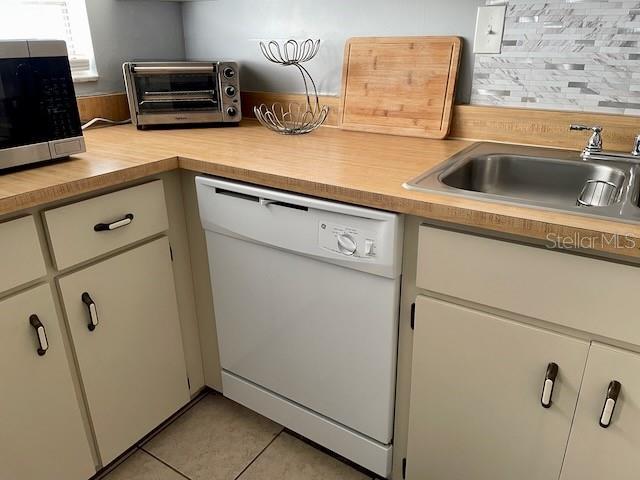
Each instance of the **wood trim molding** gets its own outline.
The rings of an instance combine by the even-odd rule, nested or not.
[[[469,140],[479,140],[564,148],[578,150],[582,149],[586,143],[586,135],[578,132],[570,132],[568,127],[572,123],[582,123],[602,126],[605,148],[609,150],[630,151],[636,135],[640,134],[640,117],[582,112],[553,111],[524,108],[514,108],[468,105],[456,105],[454,111],[450,137]],[[129,111],[125,92],[112,94],[92,96],[78,98],[81,120],[86,121],[96,117],[103,117],[119,121],[129,118]],[[253,118],[253,107],[261,104],[305,102],[305,95],[270,92],[242,92],[242,108],[244,117]],[[333,96],[320,96],[321,104],[330,106],[330,113],[324,126],[337,127],[341,97]]]
[[[563,148],[579,150],[586,145],[587,135],[569,131],[569,124],[574,123],[583,123],[593,125],[600,125],[604,127],[603,137],[606,149],[621,151],[631,150],[634,138],[640,133],[640,117],[582,112],[553,111],[524,108],[514,108],[468,105],[455,105],[450,137],[469,140],[480,140]],[[267,92],[245,92],[242,97],[243,105],[243,114],[247,117],[253,118],[253,107],[262,103],[283,103],[304,101],[304,95]],[[330,106],[331,111],[325,126],[337,127],[340,98],[335,96],[322,96],[320,102]]]
[[[77,100],[81,121],[85,122],[97,117],[101,117],[119,121],[128,119],[130,115],[126,92],[77,97]],[[302,103],[306,101],[305,96],[301,94],[292,94],[269,92],[242,92],[242,109],[244,117],[254,118],[253,108],[263,103],[269,104],[278,103]],[[330,112],[325,125],[336,127],[338,122],[339,97],[329,96],[321,96],[321,104],[330,106]]]
[[[130,116],[126,93],[114,93],[99,95],[78,97],[77,102],[81,120],[83,123],[97,117],[107,118],[116,121],[122,121],[128,119]]]
[[[588,134],[568,131],[571,123],[581,123],[589,125],[599,125],[604,128],[603,135],[605,150],[631,151],[635,137],[640,133],[640,117],[581,112],[554,111],[519,108],[492,107],[469,105],[455,106],[451,137],[472,140],[483,140],[581,150],[586,144]]]

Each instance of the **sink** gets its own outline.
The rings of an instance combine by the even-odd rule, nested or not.
[[[503,155],[484,155],[471,158],[442,175],[440,179],[443,184],[453,188],[534,202],[560,206],[575,206],[587,182],[600,182],[613,186],[614,195],[609,197],[608,206],[615,201],[616,193],[621,190],[625,180],[625,172],[608,166],[591,164],[586,162],[575,162],[544,158],[502,154]]]
[[[592,216],[608,217],[636,223],[640,221],[637,180],[639,165],[632,162],[600,160],[583,160],[578,152],[543,148],[498,144],[484,142],[475,144],[438,166],[404,185],[408,189],[510,204],[516,204]]]

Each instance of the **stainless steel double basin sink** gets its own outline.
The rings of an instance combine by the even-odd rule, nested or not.
[[[612,219],[625,222],[640,223],[639,190],[640,160],[583,160],[578,152],[563,150],[488,143],[477,143],[459,153],[440,165],[404,185],[406,189],[516,205],[531,206],[544,209]]]

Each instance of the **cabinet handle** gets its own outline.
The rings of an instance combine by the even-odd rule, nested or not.
[[[84,292],[81,297],[82,301],[87,307],[89,315],[89,320],[88,327],[89,331],[94,331],[99,322],[96,305],[95,303],[87,292]]]
[[[618,399],[622,386],[620,382],[616,381],[612,381],[608,387],[606,399],[603,408],[599,423],[602,428],[608,428],[611,424],[612,419]]]
[[[34,314],[29,317],[30,324],[35,330],[38,341],[39,347],[37,350],[38,356],[44,356],[49,348],[48,340],[47,338],[45,329],[38,316]]]
[[[132,223],[134,215],[130,213],[126,215],[122,219],[115,221],[111,223],[99,223],[94,226],[94,231],[98,232],[115,230],[126,226]]]
[[[555,384],[559,369],[558,365],[555,363],[549,363],[546,373],[541,398],[541,403],[543,407],[547,409],[552,406],[552,397]]]

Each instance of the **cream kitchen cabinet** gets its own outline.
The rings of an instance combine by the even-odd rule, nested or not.
[[[605,345],[606,339],[640,349],[640,324],[634,321],[636,308],[634,288],[640,278],[639,266],[623,264],[423,225],[417,228],[417,259],[414,282],[404,286],[417,293],[412,339],[411,388],[399,390],[408,398],[409,412],[405,478],[412,480],[434,479],[441,480],[530,480],[557,479],[563,480],[636,479],[640,470],[640,354]],[[598,278],[598,282],[584,282],[584,278]]]
[[[599,480],[606,478],[621,480],[637,480],[640,470],[640,355],[595,343],[591,347],[562,473],[561,480]],[[619,387],[619,393],[616,400],[616,391]]]
[[[168,239],[163,237],[149,243],[58,279],[64,306],[102,464],[106,465],[187,403],[190,400]]]
[[[38,279],[46,275],[46,268],[33,216],[25,216],[21,218],[6,222],[0,223],[0,264],[3,268],[0,272],[0,295],[4,292]]]
[[[407,480],[463,480],[547,480],[559,477],[589,347],[589,343],[420,295],[416,303],[407,467]]]
[[[637,303],[631,300],[637,296],[637,286],[640,281],[640,267],[634,266],[506,241],[425,226],[420,226],[416,286],[424,290],[539,320],[603,337],[640,346],[640,322],[628,321],[637,315]]]
[[[43,285],[0,301],[0,479],[15,480],[50,479],[85,480],[96,472],[81,414],[79,401],[74,388],[60,328],[49,285]]]
[[[49,210],[44,213],[54,260],[58,270],[63,270],[165,231],[169,228],[163,181],[159,180],[150,182]]]

